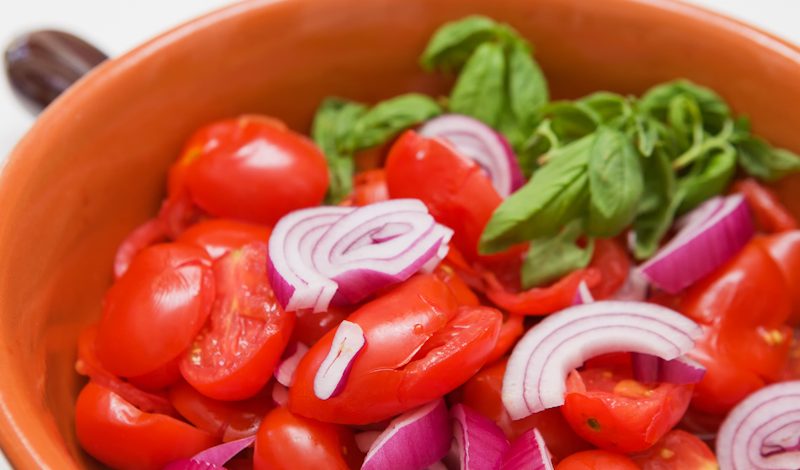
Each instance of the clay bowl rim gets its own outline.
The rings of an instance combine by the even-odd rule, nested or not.
[[[59,122],[69,119],[71,112],[102,97],[103,84],[127,80],[151,57],[174,47],[213,26],[252,11],[288,3],[309,3],[315,0],[243,0],[217,9],[171,28],[118,57],[107,60],[73,86],[46,109],[10,152],[0,170],[0,208],[18,202],[14,196],[25,183],[27,175],[46,165],[46,156],[28,157],[29,149],[34,148],[51,133],[51,128],[60,126]],[[739,36],[758,45],[766,51],[800,64],[800,46],[745,22],[706,8],[678,0],[607,0],[610,8],[624,8],[629,5],[644,7],[655,11],[667,12],[703,23],[708,29]],[[7,380],[0,388],[0,446],[11,465],[22,468],[45,468],[49,462],[38,449],[49,443],[31,441],[28,437],[17,433],[20,421],[25,421],[24,413],[6,399],[7,384],[14,381]],[[15,358],[0,354],[0,370],[10,370]],[[0,214],[0,241],[3,231],[12,230]]]

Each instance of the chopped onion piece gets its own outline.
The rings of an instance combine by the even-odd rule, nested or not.
[[[224,465],[243,450],[254,443],[256,436],[249,436],[244,438],[224,443],[205,450],[197,454],[190,459],[184,459],[173,462],[164,467],[164,470],[222,470]]]
[[[645,278],[637,268],[632,268],[623,284],[613,296],[613,300],[640,301],[644,301],[647,299],[649,292],[649,284],[647,278]]]
[[[480,121],[466,115],[448,114],[433,119],[424,124],[419,130],[419,134],[428,137],[437,138],[448,144],[460,155],[477,163],[487,175],[500,196],[506,197],[524,184],[524,179],[515,154],[507,140],[503,135]]]
[[[338,394],[344,387],[351,367],[356,357],[366,343],[366,339],[362,329],[358,324],[345,320],[338,325],[332,342],[330,351],[321,364],[315,376],[313,386],[316,397],[322,400],[326,400]]]
[[[579,284],[574,297],[573,301],[573,305],[579,305],[594,302],[594,298],[589,289],[588,286],[583,279]]]
[[[381,434],[381,431],[366,431],[358,433],[354,436],[358,449],[363,453],[368,453],[373,444]]]
[[[700,364],[686,356],[682,356],[671,360],[665,360],[650,354],[632,353],[633,375],[636,380],[645,383],[651,383],[664,382],[678,384],[692,384],[700,382],[705,374],[706,369]]]
[[[721,470],[800,469],[800,381],[790,381],[767,386],[750,395],[733,409],[722,424],[717,436],[716,453]]]
[[[284,357],[275,368],[274,375],[275,379],[281,384],[287,387],[291,386],[297,366],[309,349],[305,344],[298,342],[293,342],[284,353]]]
[[[554,470],[550,454],[543,438],[537,429],[534,428],[521,435],[513,442],[503,458],[500,470]]]
[[[640,271],[651,283],[669,293],[675,294],[712,272],[737,253],[750,239],[755,233],[749,209],[743,195],[735,194],[730,196],[711,199],[692,211],[676,224],[680,229],[676,236],[656,253],[656,255],[641,266]]]
[[[330,304],[350,304],[359,302],[383,287],[406,280],[425,266],[434,265],[446,255],[453,231],[435,222],[424,203],[416,199],[394,199],[356,208],[332,207],[319,207],[292,212],[278,221],[269,242],[269,277],[279,302],[288,311],[310,308],[317,312],[326,310]]]
[[[641,302],[619,301],[598,301],[592,303],[574,306],[551,315],[530,329],[523,337],[512,352],[503,381],[502,396],[503,402],[512,419],[519,419],[548,408],[556,407],[564,404],[565,380],[569,371],[578,367],[587,359],[606,353],[627,351],[651,354],[666,360],[675,359],[692,349],[694,342],[702,333],[701,328],[691,320],[677,312],[661,306]]]
[[[366,456],[361,470],[418,470],[434,464],[443,458],[448,452],[452,438],[447,409],[443,400],[439,399],[414,410],[403,414],[391,421],[388,427],[384,430],[373,444]]]
[[[503,457],[509,447],[509,443],[501,429],[492,421],[475,411],[461,404],[458,404],[451,409],[451,416],[454,420],[453,427],[453,432],[461,470],[493,470],[498,468]]]
[[[288,388],[280,383],[277,382],[273,384],[272,392],[271,396],[274,403],[278,406],[286,406],[288,403],[288,397],[289,393]]]

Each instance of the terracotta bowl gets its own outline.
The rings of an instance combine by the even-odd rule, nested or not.
[[[297,129],[306,130],[316,105],[328,94],[369,101],[407,91],[442,92],[447,80],[422,73],[416,61],[430,33],[443,22],[476,12],[513,24],[537,46],[537,55],[557,97],[577,96],[598,89],[635,93],[663,80],[684,76],[717,89],[740,112],[751,115],[756,131],[776,143],[800,152],[800,49],[750,27],[685,4],[656,0],[402,0],[264,0],[237,4],[179,27],[100,67],[53,104],[15,149],[0,180],[0,381],[0,445],[15,467],[71,469],[98,465],[79,450],[73,429],[73,402],[84,380],[74,373],[76,339],[80,328],[98,318],[103,293],[111,281],[111,262],[116,246],[128,231],[154,213],[163,194],[165,172],[184,139],[195,127],[214,119],[253,111],[278,116]],[[785,195],[800,185],[784,184]]]

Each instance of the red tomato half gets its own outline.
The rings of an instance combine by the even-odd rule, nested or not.
[[[373,169],[357,173],[352,180],[354,185],[352,194],[348,199],[351,205],[356,206],[362,206],[389,199],[388,190],[386,180],[386,173],[384,169]]]
[[[557,408],[545,410],[520,420],[512,421],[502,402],[502,383],[507,363],[507,358],[484,368],[469,380],[461,389],[461,402],[493,421],[502,429],[508,438],[512,440],[534,427],[538,429],[544,438],[548,449],[557,461],[573,453],[590,448],[589,444],[578,436],[571,428]]]
[[[245,245],[255,242],[268,242],[271,231],[269,227],[234,220],[220,219],[210,219],[191,226],[180,235],[177,240],[203,248],[212,259],[218,259],[233,250],[241,248]]]
[[[208,214],[218,217],[232,218],[270,225],[274,225],[280,217],[295,209],[320,205],[328,186],[328,171],[324,156],[313,143],[303,136],[289,130],[280,122],[264,116],[247,115],[237,118],[215,122],[198,130],[189,138],[179,159],[169,171],[169,206],[186,197]]]
[[[475,162],[460,156],[449,146],[435,139],[424,138],[413,131],[407,131],[392,146],[386,162],[386,180],[391,198],[418,198],[424,202],[436,220],[454,230],[453,243],[468,260],[478,259],[478,242],[486,224],[502,200],[485,174]]]
[[[351,431],[346,427],[317,421],[294,414],[284,407],[279,407],[267,414],[264,418],[259,429],[255,446],[254,470],[347,470],[360,467],[361,455],[358,451]]]
[[[487,364],[490,364],[503,356],[511,350],[515,345],[517,341],[524,333],[524,317],[520,315],[509,314],[505,319],[501,327],[495,347],[487,359]]]
[[[770,255],[780,268],[790,288],[790,293],[792,297],[792,311],[788,323],[793,326],[800,326],[800,288],[796,287],[800,285],[800,230],[794,230],[756,238],[756,240],[768,251]]]
[[[111,287],[106,295],[96,343],[98,356],[105,367],[114,374],[129,377],[149,373],[171,361],[185,350],[202,327],[209,313],[214,297],[214,286],[211,261],[202,249],[189,245],[180,243],[159,244],[147,248],[137,255],[124,275]]]
[[[556,470],[639,470],[639,467],[629,458],[623,455],[603,450],[590,450],[577,453],[567,458],[557,465]]]
[[[173,461],[188,458],[201,451],[218,443],[212,435],[174,418],[164,415],[144,413],[107,388],[90,382],[83,389],[77,398],[75,423],[78,441],[87,452],[105,464],[117,469],[145,470],[149,469],[158,470]]]
[[[768,233],[772,233],[798,229],[799,228],[797,219],[783,206],[775,193],[771,190],[763,186],[753,179],[740,180],[733,185],[733,192],[737,192],[742,193],[746,200],[754,215],[759,228]]]
[[[289,408],[295,413],[328,422],[363,424],[381,421],[440,397],[454,389],[479,370],[495,345],[502,320],[501,312],[485,307],[461,307],[449,287],[435,275],[417,275],[357,310],[347,319],[363,328],[367,343],[352,363],[346,383],[339,394],[326,400],[317,399],[313,390],[313,382],[320,365],[329,352],[335,332],[331,331],[312,347],[299,365],[290,392]]]
[[[567,380],[567,391],[562,411],[565,417],[577,434],[586,440],[604,449],[621,452],[640,452],[652,446],[680,421],[690,402],[693,386],[664,383],[651,386],[632,380],[632,372],[629,368],[617,367],[604,367],[572,371]]]
[[[167,241],[167,235],[166,230],[162,222],[159,218],[154,218],[147,221],[132,231],[122,242],[117,250],[114,261],[114,274],[116,278],[121,277],[127,270],[134,257],[142,250],[147,247],[156,243]]]
[[[295,320],[294,314],[285,312],[280,306],[268,282],[267,271],[267,244],[259,242],[251,244],[230,253],[214,263],[214,271],[217,295],[208,325],[200,333],[180,364],[182,374],[186,381],[204,395],[219,400],[240,400],[254,396],[268,381],[291,335]]]
[[[718,468],[716,457],[706,444],[694,435],[682,430],[673,430],[668,433],[655,445],[645,452],[631,457],[642,470],[710,470]]]

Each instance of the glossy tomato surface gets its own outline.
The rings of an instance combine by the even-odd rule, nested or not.
[[[416,276],[356,310],[347,320],[362,327],[367,343],[353,361],[345,384],[340,393],[326,400],[317,399],[313,390],[314,378],[322,362],[329,353],[335,331],[331,331],[312,347],[299,365],[290,392],[289,408],[295,413],[324,421],[351,424],[366,424],[386,419],[442,396],[463,383],[482,366],[495,345],[502,321],[501,312],[485,307],[461,306],[448,285],[431,273]]]
[[[682,430],[673,430],[668,433],[655,445],[643,453],[631,457],[642,470],[713,470],[718,468],[716,457],[709,447],[696,436]]]
[[[212,259],[217,259],[234,250],[241,248],[245,245],[256,242],[268,242],[271,231],[269,227],[261,225],[227,219],[210,219],[193,224],[179,236],[177,240],[203,248]]]
[[[185,350],[202,327],[211,309],[215,293],[211,261],[203,250],[194,246],[181,243],[169,243],[151,246],[139,253],[123,276],[115,282],[106,295],[96,343],[98,357],[106,368],[114,374],[128,377],[149,373],[171,361]]]
[[[556,470],[639,470],[639,467],[629,458],[622,454],[601,450],[589,450],[574,454],[561,462],[556,466]]]
[[[279,304],[269,284],[267,276],[267,245],[261,241],[231,252],[214,263],[214,273],[217,293],[208,324],[196,337],[180,366],[182,374],[186,381],[204,395],[219,400],[239,400],[252,397],[265,385],[272,376],[273,370],[291,336],[295,320],[294,314],[284,311]]]
[[[79,394],[76,406],[75,424],[78,440],[83,448],[94,457],[112,468],[138,470],[159,470],[167,464],[175,460],[188,458],[201,451],[218,443],[214,436],[179,420],[165,415],[144,413],[110,390],[90,381]]]
[[[775,193],[770,189],[762,185],[752,178],[739,181],[733,185],[733,191],[741,193],[744,197],[756,220],[758,227],[762,230],[768,233],[773,233],[791,230],[795,230],[799,228],[797,220],[780,201]]]
[[[292,210],[319,205],[322,201],[328,186],[328,171],[324,156],[309,139],[288,129],[280,122],[264,116],[246,115],[238,118],[215,122],[198,130],[189,138],[179,159],[169,171],[169,200],[174,201],[186,198],[209,214],[217,217],[232,218],[274,226],[278,219]]]
[[[789,287],[792,300],[792,312],[789,318],[788,323],[793,326],[800,326],[800,282],[800,230],[793,230],[760,237],[755,240],[765,248],[781,270]]]

